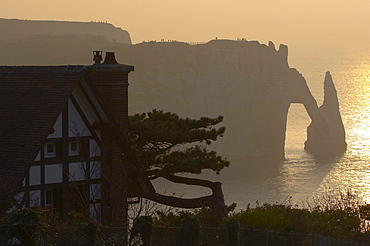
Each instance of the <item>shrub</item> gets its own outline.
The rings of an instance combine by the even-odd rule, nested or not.
[[[7,235],[8,239],[15,238],[19,239],[22,243],[22,245],[26,245],[28,246],[35,245],[39,239],[38,235],[43,229],[44,225],[41,220],[41,213],[39,210],[31,209],[24,209],[20,210],[17,210],[13,212],[6,215],[5,221],[9,226],[7,230]]]
[[[306,204],[308,208],[298,208],[298,205],[291,205],[290,201],[287,201],[282,204],[270,204],[266,203],[261,205],[257,202],[255,208],[251,208],[249,203],[246,209],[232,215],[231,218],[239,221],[242,225],[250,227],[265,228],[280,232],[288,232],[292,231],[309,234],[314,233],[341,239],[352,240],[356,238],[359,234],[368,233],[368,223],[366,220],[370,218],[370,205],[365,203],[356,193],[350,190],[346,191],[342,191],[334,190],[313,198],[311,203]]]
[[[234,219],[238,221],[243,225],[251,227],[262,228],[268,228],[277,231],[289,232],[291,231],[302,232],[306,231],[306,224],[307,218],[309,214],[308,210],[304,209],[293,208],[291,205],[279,204],[271,204],[265,203],[261,205],[257,203],[255,208],[251,208],[249,203],[246,209],[232,215],[230,219]]]

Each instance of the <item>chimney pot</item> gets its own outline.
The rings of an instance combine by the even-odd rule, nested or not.
[[[95,63],[93,64],[100,64],[102,60],[102,51],[93,51],[93,55],[94,55],[93,60]]]
[[[104,60],[103,64],[119,64],[116,60],[115,56],[115,52],[106,52],[105,60]]]

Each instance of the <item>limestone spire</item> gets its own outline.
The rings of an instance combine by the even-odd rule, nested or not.
[[[307,140],[305,143],[305,149],[308,151],[313,152],[318,159],[324,159],[331,158],[346,151],[345,131],[340,112],[339,106],[339,102],[336,89],[333,81],[330,72],[326,72],[324,83],[324,101],[322,105],[319,109],[319,112],[322,118],[325,122],[327,127],[326,129],[319,129],[319,127],[315,127],[315,122],[313,121],[307,129]]]

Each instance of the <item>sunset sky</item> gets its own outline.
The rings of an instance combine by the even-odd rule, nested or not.
[[[9,18],[43,20],[89,21],[106,21],[130,32],[133,43],[151,40],[168,39],[193,42],[205,42],[216,37],[229,39],[244,38],[248,40],[258,40],[262,43],[267,43],[270,39],[276,44],[284,43],[290,45],[313,45],[322,44],[326,46],[347,47],[370,44],[370,0],[264,0],[189,0],[185,1],[167,0],[134,0],[130,1],[120,0],[107,0],[103,1],[89,0],[55,0],[51,1],[41,0],[0,0],[0,18]]]

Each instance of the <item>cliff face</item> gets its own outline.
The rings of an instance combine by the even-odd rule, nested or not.
[[[322,118],[323,124],[322,126],[318,125],[316,121],[312,121],[312,122],[307,129],[307,140],[305,143],[305,148],[306,150],[315,154],[316,158],[321,159],[331,158],[338,154],[346,151],[347,145],[345,141],[345,132],[341,116],[339,109],[339,104],[336,90],[330,73],[328,71],[325,76],[324,85],[324,101],[322,105],[319,109],[320,115]]]
[[[213,116],[224,115],[224,125],[228,128],[225,135],[217,144],[217,150],[232,160],[263,159],[284,160],[285,131],[288,111],[291,103],[300,103],[304,105],[309,115],[315,124],[320,127],[328,123],[322,118],[323,111],[319,111],[316,101],[311,94],[304,78],[297,70],[290,68],[287,62],[288,48],[282,44],[277,51],[271,41],[268,46],[256,42],[219,40],[215,40],[206,44],[193,46],[182,43],[145,43],[129,47],[116,56],[126,58],[125,63],[135,64],[136,71],[131,75],[130,82],[130,109],[131,113],[146,111],[156,108],[176,112],[188,117]],[[332,124],[344,126],[337,117],[328,125],[330,129]],[[335,153],[341,153],[344,149],[337,149]],[[342,128],[342,136],[345,128]]]
[[[284,146],[286,118],[290,102],[300,84],[305,85],[304,80],[295,70],[290,69],[287,63],[287,47],[281,45],[278,52],[272,43],[268,46],[262,45],[257,42],[240,42],[216,40],[203,45],[192,46],[182,43],[147,43],[134,46],[132,52],[127,52],[117,57],[128,57],[127,63],[135,64],[136,70],[130,78],[130,95],[131,101],[130,108],[131,112],[139,112],[157,108],[169,111],[177,112],[184,116],[190,117],[213,116],[223,115],[227,131],[225,135],[217,144],[217,149],[231,159],[259,158],[284,159]],[[295,75],[299,81],[293,81],[289,78]],[[141,59],[145,52],[146,60]]]
[[[54,36],[73,35],[92,35],[105,37],[109,42],[124,43],[131,44],[131,39],[129,33],[108,23],[94,22],[78,22],[56,21],[34,21],[28,20],[6,19],[0,18],[0,39],[6,40],[13,39],[26,38],[39,35],[50,35]]]
[[[186,117],[216,116],[223,115],[226,128],[225,136],[215,143],[214,148],[232,161],[253,159],[267,159],[280,160],[284,159],[284,149],[287,115],[291,103],[299,103],[303,104],[317,129],[326,129],[327,136],[338,134],[344,136],[344,128],[339,116],[325,118],[326,111],[318,108],[316,101],[311,94],[304,77],[295,69],[290,68],[287,61],[288,49],[282,44],[277,51],[272,41],[268,46],[254,41],[213,40],[205,44],[192,45],[176,42],[152,42],[133,45],[113,44],[90,39],[84,40],[73,40],[73,45],[65,45],[57,40],[46,41],[42,39],[20,44],[6,42],[0,43],[0,64],[9,65],[36,64],[92,64],[91,50],[115,51],[118,62],[135,66],[135,72],[130,73],[129,109],[131,114],[158,109],[174,112]],[[314,146],[318,143],[313,135],[309,134],[309,145]],[[330,150],[330,155],[344,152],[343,147]],[[338,102],[335,90],[331,90],[331,100]],[[330,131],[331,126],[335,126],[336,131]],[[317,147],[309,150],[317,153]],[[27,51],[27,55],[21,54]]]

